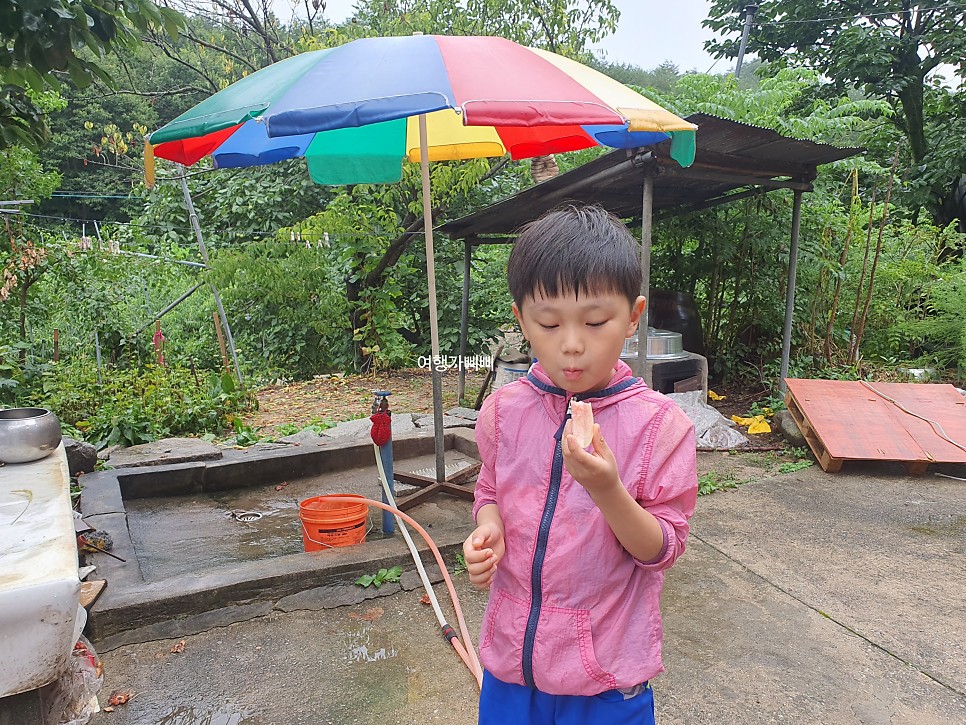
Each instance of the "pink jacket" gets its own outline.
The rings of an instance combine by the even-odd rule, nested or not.
[[[589,400],[604,437],[615,454],[623,484],[638,502],[657,518],[665,534],[665,546],[655,561],[637,561],[623,548],[585,490],[566,472],[558,446],[570,395],[555,387],[537,363],[526,378],[502,387],[485,401],[476,424],[476,437],[483,466],[476,486],[474,514],[485,504],[497,503],[505,526],[506,553],[494,577],[480,635],[479,652],[483,666],[501,681],[531,686],[549,694],[592,695],[614,688],[632,687],[661,673],[662,628],[659,604],[664,572],[683,553],[697,494],[695,438],[692,424],[678,406],[633,377],[627,365],[619,361],[608,388]]]

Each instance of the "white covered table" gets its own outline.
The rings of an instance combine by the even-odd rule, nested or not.
[[[67,671],[71,651],[86,621],[86,614],[79,602],[80,589],[75,531],[69,491],[70,481],[65,450],[62,443],[52,455],[38,461],[0,466],[0,651],[4,654],[0,670],[0,699],[36,690],[54,680]],[[11,700],[0,700],[0,723],[8,716]]]

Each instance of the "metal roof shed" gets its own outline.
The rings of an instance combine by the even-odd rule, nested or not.
[[[708,208],[778,189],[792,189],[794,194],[782,355],[781,380],[788,372],[802,194],[811,190],[818,166],[862,153],[860,148],[844,148],[787,137],[773,131],[697,112],[686,119],[699,127],[695,163],[683,169],[669,157],[669,143],[645,149],[617,150],[474,213],[443,225],[440,230],[453,238],[464,240],[464,275],[460,354],[465,357],[468,319],[469,271],[473,246],[491,243],[512,243],[517,230],[526,223],[565,202],[596,203],[632,224],[640,222],[642,231],[641,263],[643,275],[642,294],[648,295],[652,221]],[[461,370],[459,395],[463,395],[463,375]],[[642,344],[640,355],[647,354]]]

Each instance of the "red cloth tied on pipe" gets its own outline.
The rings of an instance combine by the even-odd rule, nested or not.
[[[371,436],[374,443],[378,446],[383,446],[391,440],[391,419],[390,414],[387,410],[386,412],[379,412],[369,417],[372,423]]]

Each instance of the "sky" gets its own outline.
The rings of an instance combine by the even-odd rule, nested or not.
[[[710,5],[710,0],[676,0],[672,3],[653,0],[613,0],[621,13],[617,32],[592,48],[605,52],[608,61],[636,65],[648,71],[668,59],[681,71],[695,70],[706,73],[716,61],[703,51],[703,42],[713,37],[711,32],[701,26]],[[351,15],[355,0],[326,0],[326,16],[330,21],[339,22]],[[730,60],[720,60],[715,68],[716,72],[725,72],[734,62]],[[290,5],[291,0],[275,0],[276,10],[282,16],[282,5]]]

